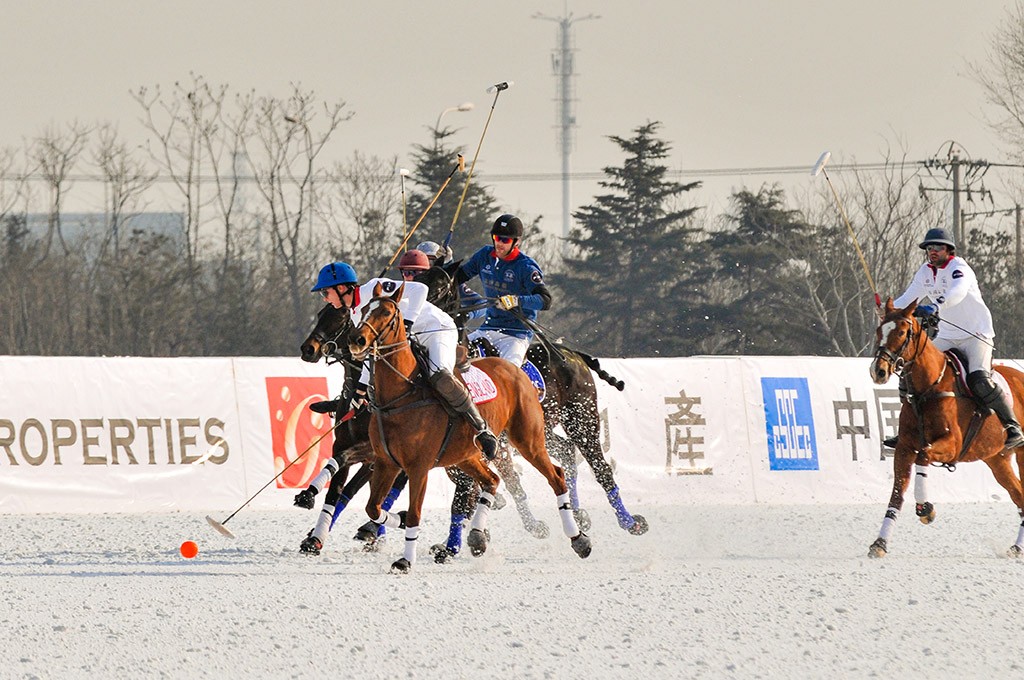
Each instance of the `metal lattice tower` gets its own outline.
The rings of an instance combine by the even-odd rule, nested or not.
[[[577,18],[568,12],[562,17],[551,17],[536,12],[532,18],[558,22],[558,47],[552,51],[552,70],[557,79],[556,95],[557,109],[557,140],[560,147],[562,159],[562,238],[568,238],[570,230],[570,159],[574,144],[573,129],[576,125],[574,106],[576,101],[574,83],[575,68],[574,57],[575,50],[572,26],[577,22],[601,17],[591,14]]]

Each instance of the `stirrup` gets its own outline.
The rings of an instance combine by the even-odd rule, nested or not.
[[[1012,424],[1005,427],[1006,439],[1005,448],[1010,449],[1015,449],[1024,446],[1024,434],[1019,426]]]
[[[483,452],[487,460],[494,460],[496,456],[498,445],[498,441],[494,434],[488,428],[477,433],[475,437],[476,442]]]

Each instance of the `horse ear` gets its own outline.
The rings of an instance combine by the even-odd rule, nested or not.
[[[383,290],[382,284],[379,282],[375,284],[373,291],[373,297],[381,297]]]
[[[918,299],[914,299],[903,311],[903,315],[908,317],[911,316],[916,309],[918,305]]]
[[[391,297],[392,301],[396,303],[396,304],[400,302],[403,296],[405,285],[404,281],[398,288],[395,293]]]
[[[885,311],[887,314],[895,311],[895,306],[893,302],[893,297],[889,296],[886,301],[885,306]]]

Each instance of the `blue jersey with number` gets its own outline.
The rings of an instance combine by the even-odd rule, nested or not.
[[[527,319],[535,320],[539,310],[543,308],[543,298],[534,292],[535,288],[544,283],[542,271],[533,259],[516,250],[514,256],[505,260],[496,258],[493,246],[485,246],[473,254],[460,268],[469,279],[479,275],[486,297],[495,298],[505,295],[515,295],[519,297],[520,311]],[[480,329],[495,330],[518,337],[532,338],[533,332],[509,311],[494,307],[488,308],[485,320]]]

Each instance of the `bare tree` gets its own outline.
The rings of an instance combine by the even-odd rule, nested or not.
[[[376,270],[387,262],[404,236],[404,227],[400,218],[401,210],[397,180],[397,157],[386,159],[365,155],[356,151],[348,161],[336,164],[328,176],[335,190],[324,196],[325,220],[328,230],[332,254],[351,253],[350,257],[358,271],[366,272],[366,277],[376,275]],[[335,216],[340,213],[345,219],[344,224]]]
[[[67,192],[71,186],[70,175],[86,145],[89,128],[75,121],[67,125],[63,132],[54,126],[50,126],[38,137],[33,140],[30,147],[30,155],[47,185],[49,190],[49,212],[47,230],[42,255],[44,260],[48,255],[55,234],[65,255],[69,255],[70,250],[61,230],[61,219],[64,200]]]
[[[119,139],[118,130],[108,122],[98,128],[98,142],[93,154],[93,161],[99,168],[106,185],[108,231],[104,238],[112,242],[115,262],[120,259],[125,219],[144,205],[143,196],[156,180],[157,173],[146,168],[144,163],[136,157],[125,143]]]
[[[1006,20],[999,25],[993,36],[985,64],[974,63],[968,64],[970,76],[981,86],[988,103],[994,106],[998,113],[988,124],[1010,145],[1018,161],[1024,160],[1024,4],[1019,2],[1006,12]]]

